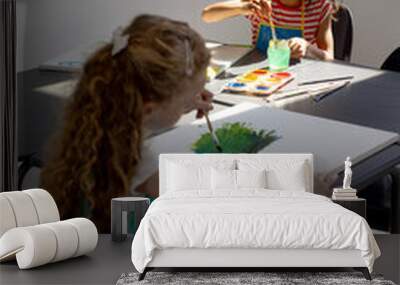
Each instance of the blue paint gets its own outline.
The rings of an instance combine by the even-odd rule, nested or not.
[[[270,89],[270,88],[266,86],[257,86],[257,90],[265,90],[263,91],[268,90]]]
[[[234,83],[229,83],[228,86],[234,88],[239,88],[247,86],[245,85],[247,84],[236,82],[232,82]]]

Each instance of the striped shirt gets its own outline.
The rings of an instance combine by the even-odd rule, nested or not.
[[[275,26],[285,28],[295,28],[300,30],[303,26],[302,23],[304,23],[304,38],[311,43],[315,43],[317,37],[318,29],[322,21],[324,21],[332,12],[332,6],[330,0],[305,0],[304,13],[303,12],[303,5],[296,7],[289,7],[284,5],[278,0],[272,0],[272,18]],[[247,16],[251,23],[252,38],[252,42],[255,46],[257,40],[260,23],[265,23],[269,24],[269,20],[267,16],[260,16],[256,14],[252,14]],[[304,15],[304,20],[302,20],[302,15]]]

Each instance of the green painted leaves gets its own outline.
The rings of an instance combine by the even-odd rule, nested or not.
[[[276,134],[275,130],[270,131],[253,129],[249,124],[236,122],[235,123],[225,123],[222,127],[217,129],[215,132],[219,140],[224,153],[256,153],[262,149],[280,138]],[[212,140],[210,133],[204,133],[192,146],[192,150],[197,153],[219,153]]]

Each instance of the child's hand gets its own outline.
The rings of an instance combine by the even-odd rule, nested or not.
[[[242,13],[245,15],[255,14],[259,14],[261,13],[261,9],[260,0],[240,0]]]
[[[307,53],[307,50],[310,44],[304,39],[303,38],[295,37],[296,38],[291,38],[288,42],[289,47],[291,50],[291,58],[299,59],[305,57]]]
[[[258,11],[261,15],[269,17],[272,11],[272,6],[270,1],[266,0],[255,0],[253,1],[257,1],[259,6],[259,10]]]
[[[196,96],[195,103],[197,111],[196,118],[199,119],[203,117],[205,113],[207,113],[213,109],[212,102],[212,100],[214,96],[215,95],[207,90],[204,90],[203,92],[197,95]]]

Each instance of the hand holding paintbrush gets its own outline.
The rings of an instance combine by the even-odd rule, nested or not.
[[[245,8],[246,8],[251,12],[255,13],[261,16],[269,15],[271,13],[272,9],[272,5],[270,0],[242,0],[241,2],[244,7]]]
[[[213,109],[212,102],[214,96],[215,95],[207,90],[203,90],[202,92],[195,96],[195,100],[194,100],[189,103],[188,102],[187,112],[193,110],[193,106],[196,110],[197,108],[196,118],[199,119],[203,117],[205,117],[207,122],[207,125],[211,135],[212,140],[216,147],[219,152],[222,152],[222,149],[220,145],[217,137],[214,132],[211,122],[208,116],[208,112],[212,110]]]
[[[200,119],[207,113],[213,109],[212,103],[214,95],[214,94],[208,91],[209,90],[204,90],[196,96],[195,105],[196,110],[197,108],[196,119]]]
[[[267,15],[270,13],[271,9],[271,3],[266,0],[241,0],[234,6],[237,7],[241,10],[241,14],[247,15],[254,14],[252,13],[257,14],[260,16]]]
[[[268,17],[272,35],[272,38],[274,42],[278,39],[277,38],[275,27],[272,16],[272,5],[271,0],[242,0],[242,2],[248,2],[252,4],[252,12],[256,14],[263,19],[266,15]]]

